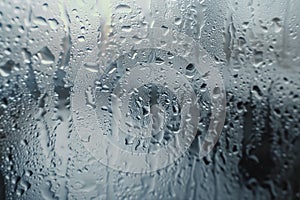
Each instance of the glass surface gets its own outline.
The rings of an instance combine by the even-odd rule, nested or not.
[[[134,1],[102,0],[47,1],[43,0],[0,0],[0,199],[165,199],[300,199],[300,67],[300,0],[201,0],[138,0]]]

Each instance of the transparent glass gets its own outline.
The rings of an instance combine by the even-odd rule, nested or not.
[[[134,1],[104,0],[49,1],[45,0],[0,0],[0,199],[184,199],[300,199],[300,112],[300,69],[300,0],[254,0],[240,1],[232,0],[200,1],[188,0],[138,0]]]

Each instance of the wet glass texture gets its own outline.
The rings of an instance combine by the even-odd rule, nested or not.
[[[0,0],[0,199],[22,199],[26,200],[45,199],[150,199],[300,199],[300,9],[300,0],[137,0],[133,1],[105,0],[52,0]]]

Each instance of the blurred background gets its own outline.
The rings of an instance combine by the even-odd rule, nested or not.
[[[300,199],[300,117],[299,113],[300,97],[300,0],[219,0],[185,1],[181,0],[123,1],[93,0],[58,1],[0,0],[0,199],[173,199]],[[82,67],[93,72],[99,70],[103,46],[110,35],[118,35],[115,49],[123,39],[122,34],[126,34],[136,27],[141,28],[150,26],[161,27],[182,33],[194,39],[212,57],[222,76],[226,92],[226,119],[220,138],[212,151],[203,158],[199,156],[200,129],[189,150],[173,164],[165,168],[150,173],[134,174],[111,169],[100,162],[85,148],[83,139],[78,136],[72,113],[72,95],[77,72]],[[137,36],[136,43],[141,39]]]

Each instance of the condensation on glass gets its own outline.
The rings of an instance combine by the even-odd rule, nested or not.
[[[67,1],[0,0],[0,199],[252,199],[300,199],[300,127],[300,69],[300,1],[296,0],[221,0],[211,1],[153,0],[119,1],[115,0]]]

